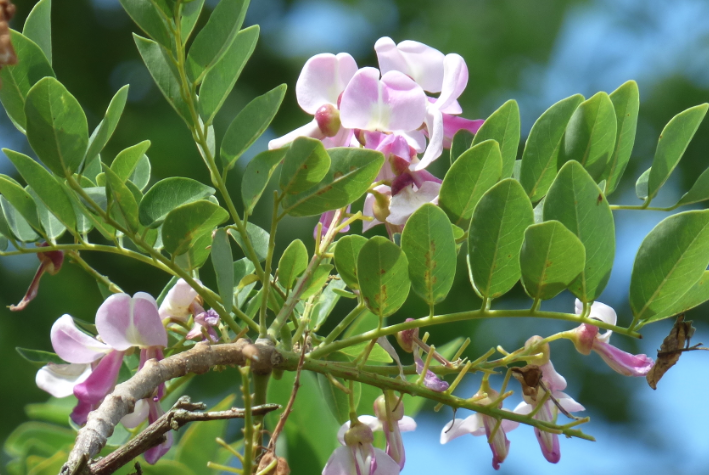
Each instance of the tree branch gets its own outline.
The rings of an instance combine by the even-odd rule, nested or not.
[[[271,342],[260,340],[253,344],[247,339],[240,339],[233,343],[212,346],[205,342],[200,342],[192,349],[159,361],[152,359],[132,378],[116,386],[115,390],[104,399],[99,408],[89,414],[87,423],[79,432],[74,446],[65,465],[61,468],[60,475],[90,474],[88,461],[99,453],[112,433],[115,427],[124,416],[132,412],[137,401],[151,396],[154,390],[163,382],[192,373],[201,374],[218,365],[242,365],[250,359],[253,372],[259,374],[269,373],[278,359],[278,353],[274,352]]]
[[[189,396],[182,396],[171,409],[129,442],[109,455],[88,466],[89,474],[96,475],[110,475],[128,463],[136,457],[164,441],[164,434],[171,430],[177,430],[189,422],[239,418],[243,418],[245,413],[243,409],[233,408],[227,411],[207,412],[193,412],[207,408],[203,403],[191,403]],[[253,414],[265,414],[281,407],[276,404],[267,404],[260,406],[256,406],[251,409]]]

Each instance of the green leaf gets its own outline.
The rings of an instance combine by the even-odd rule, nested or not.
[[[51,23],[50,19],[51,13],[51,0],[39,0],[35,5],[26,19],[23,29],[23,35],[36,43],[44,53],[51,65],[52,59],[51,30]]]
[[[0,195],[0,205],[2,208],[5,221],[10,229],[12,235],[22,242],[35,242],[40,236],[34,231],[40,228],[33,228],[15,207],[8,201],[4,195]],[[2,184],[2,180],[0,180],[0,184]]]
[[[5,154],[15,166],[23,178],[38,196],[44,205],[49,210],[61,221],[63,225],[72,230],[76,229],[76,219],[73,207],[62,186],[51,173],[31,158],[23,154],[7,149],[2,149]]]
[[[186,44],[201,14],[205,0],[193,0],[187,3],[183,3],[181,25],[181,39],[183,44]]]
[[[286,153],[287,149],[281,149],[264,151],[255,156],[247,165],[242,178],[242,184],[241,189],[242,199],[246,212],[250,214],[259,200],[277,166],[283,159]]]
[[[117,203],[123,216],[130,228],[136,231],[141,227],[139,220],[139,211],[138,202],[129,188],[113,170],[104,164],[104,170],[107,180],[107,190],[110,190],[110,195]]]
[[[191,469],[184,463],[173,460],[162,458],[155,465],[141,464],[142,472],[145,475],[195,475],[198,473],[203,473],[204,467],[201,468],[202,472],[196,472]],[[216,448],[215,452],[219,452],[219,447],[215,443],[213,444]]]
[[[9,245],[9,242],[8,238],[4,235],[0,235],[0,251],[6,251]],[[1,218],[4,222],[4,216],[0,215],[0,220]],[[10,234],[11,235],[12,234],[8,232],[8,234]],[[9,227],[8,230],[9,232]]]
[[[67,364],[66,361],[62,360],[59,356],[52,352],[40,350],[22,348],[20,347],[15,347],[16,351],[26,360],[38,368],[44,366],[48,363],[61,364]]]
[[[391,363],[394,361],[389,354],[379,345],[375,345],[372,349],[367,360],[370,363]],[[339,352],[352,358],[355,358],[364,352],[369,343],[368,341],[341,349]]]
[[[359,284],[357,272],[357,262],[360,251],[367,242],[367,238],[357,235],[348,235],[336,241],[336,246],[334,252],[334,258],[338,273],[344,282],[352,289],[359,289]]]
[[[210,69],[214,64],[218,62],[230,47],[240,29],[247,11],[249,0],[221,0],[214,9],[207,23],[199,32],[195,38],[189,50],[185,66],[189,79],[194,82],[198,80],[202,74]]]
[[[457,159],[461,155],[466,151],[472,146],[475,135],[467,130],[461,129],[455,133],[454,137],[453,137],[450,149],[450,163],[453,164]]]
[[[213,237],[211,253],[212,264],[215,271],[217,282],[217,287],[224,307],[227,312],[231,312],[233,304],[234,273],[233,268],[233,257],[231,247],[226,229],[222,228],[217,230]]]
[[[520,262],[522,274],[522,283],[528,295],[534,299],[548,300],[554,297],[566,288],[584,269],[586,254],[584,246],[578,238],[561,223],[557,221],[548,221],[543,223],[529,226],[525,232],[525,236],[520,255]]]
[[[263,134],[270,124],[279,108],[285,94],[286,86],[281,85],[254,99],[241,110],[234,119],[227,130],[221,145],[220,155],[225,168],[231,168],[242,154]]]
[[[34,229],[41,230],[41,225],[39,220],[35,203],[31,196],[14,180],[4,175],[0,175],[0,193],[3,197]],[[12,221],[6,210],[5,213],[6,217],[12,228]]]
[[[58,451],[73,445],[76,434],[73,430],[42,422],[25,422],[19,426],[9,435],[4,444],[4,448],[7,453],[14,457],[21,457],[25,452],[26,447],[38,439],[54,450]]]
[[[534,221],[532,206],[521,185],[516,180],[509,178],[501,181],[483,195],[474,212],[469,231],[468,244],[468,257],[474,284],[482,296],[489,299],[501,296],[508,292],[521,277],[519,256],[523,241],[525,229]]]
[[[39,218],[46,237],[52,241],[61,236],[66,231],[66,227],[62,224],[60,220],[56,218],[42,202],[37,193],[30,187],[25,188],[35,201],[37,208]]]
[[[291,290],[297,279],[306,269],[308,265],[308,253],[304,244],[299,238],[290,243],[280,258],[278,266],[278,282],[286,289]]]
[[[195,202],[207,198],[215,193],[215,189],[205,185],[195,180],[185,177],[170,177],[162,180],[153,185],[144,196],[140,204],[139,211],[140,222],[145,226],[152,227],[157,227],[163,222],[168,213],[177,207]]]
[[[317,374],[317,379],[323,400],[338,423],[343,424],[349,420],[349,395],[336,386],[323,374]],[[354,398],[357,402],[361,396],[361,383],[355,381],[354,386]],[[344,387],[348,386],[347,381],[336,378]]]
[[[153,2],[142,0],[119,0],[125,11],[138,26],[150,37],[168,49],[172,49],[172,41],[168,24],[165,18],[164,13],[157,9]]]
[[[327,281],[334,266],[330,264],[320,264],[313,272],[304,284],[304,290],[301,292],[300,299],[304,301],[321,290]]]
[[[200,88],[199,101],[201,116],[205,124],[210,124],[229,95],[256,46],[260,30],[258,25],[254,25],[241,31],[236,35],[235,39],[224,55],[205,76]],[[261,115],[263,111],[259,108],[255,111]]]
[[[631,276],[630,289],[630,303],[635,319],[641,322],[648,322],[671,316],[667,311],[676,302],[703,277],[709,263],[709,210],[682,212],[669,217],[660,222],[644,239],[637,253]]]
[[[109,141],[117,126],[123,112],[128,97],[129,85],[126,85],[119,89],[116,93],[109,104],[103,119],[96,128],[89,139],[88,149],[86,153],[86,162],[88,163],[95,159]]]
[[[51,397],[46,403],[35,403],[25,405],[24,410],[29,419],[48,422],[58,425],[69,427],[69,417],[76,402],[76,398],[55,398]]]
[[[709,199],[709,169],[707,169],[699,176],[689,191],[681,197],[676,206],[691,204],[707,200]]]
[[[218,437],[223,438],[225,433],[228,420],[218,420],[200,424],[193,424],[188,427],[184,433],[176,449],[175,460],[189,467],[195,473],[205,473],[205,468],[208,462],[213,460],[217,455],[220,446],[213,441]],[[231,394],[213,407],[209,411],[225,411],[231,408],[236,399],[235,395]]]
[[[151,142],[147,140],[123,150],[116,156],[110,167],[113,172],[125,183],[132,174],[137,166],[138,163],[150,146]]]
[[[151,174],[151,166],[150,161],[146,154],[140,157],[140,158],[133,172],[130,176],[129,179],[138,189],[142,191],[146,188],[149,183]]]
[[[285,194],[295,195],[310,189],[319,183],[326,175],[330,166],[331,160],[321,141],[307,137],[298,137],[287,150],[281,171],[280,180],[280,186]]]
[[[605,92],[599,92],[579,105],[573,114],[567,126],[559,156],[559,167],[569,160],[575,160],[581,163],[593,178],[598,182],[602,179],[613,151],[616,139],[616,116],[613,102]]]
[[[170,104],[188,125],[192,123],[189,108],[182,98],[179,75],[175,66],[170,59],[166,50],[161,46],[153,41],[135,34],[133,36],[139,52],[149,72],[159,89]]]
[[[162,227],[162,234],[165,250],[174,256],[185,253],[197,239],[212,231],[217,226],[227,220],[229,216],[228,212],[219,206],[209,201],[202,200],[177,207],[168,213]]]
[[[636,82],[631,80],[620,86],[617,90],[610,94],[610,98],[613,103],[617,123],[615,145],[604,176],[607,180],[605,194],[608,195],[616,189],[629,161],[634,143],[636,134],[639,105],[639,90]]]
[[[674,316],[687,311],[709,300],[709,271],[705,271],[699,281],[689,288],[683,295],[667,308],[651,318],[650,321],[655,321],[664,318]]]
[[[575,281],[570,284],[569,290],[583,302],[592,302],[598,298],[608,282],[613,264],[615,252],[614,222],[612,212],[604,195],[594,180],[578,161],[570,161],[563,166],[548,193],[543,209],[544,221],[557,220],[563,224],[580,239],[586,249],[586,260],[584,270]]]
[[[401,247],[408,259],[409,265],[409,273],[412,289],[431,306],[445,299],[453,284],[455,276],[457,256],[455,241],[452,228],[449,219],[441,209],[430,202],[422,206],[409,217],[402,234]],[[456,163],[460,163],[461,157]]]
[[[506,178],[512,175],[520,140],[520,130],[521,128],[519,106],[515,100],[508,100],[485,121],[476,134],[472,144],[475,145],[491,139],[496,141],[499,145],[502,161],[502,166],[501,177]]]
[[[648,185],[650,173],[652,168],[650,167],[642,173],[636,182],[635,188],[636,196],[641,199],[646,199],[648,196]]]
[[[532,127],[528,138],[526,142],[521,162],[520,181],[531,200],[535,202],[542,198],[549,189],[558,169],[558,158],[563,136],[568,123],[577,107],[583,102],[583,96],[577,94],[558,102],[545,111]]]
[[[462,154],[451,167],[445,176],[440,190],[439,201],[440,206],[448,215],[453,223],[459,226],[467,222],[471,217],[475,208],[483,194],[496,183],[501,177],[503,161],[498,143],[493,140],[487,140],[474,146]]]
[[[298,195],[286,195],[282,203],[285,212],[293,216],[307,216],[318,215],[328,211],[343,208],[360,198],[367,191],[379,172],[384,162],[384,156],[379,152],[367,149],[349,148],[335,148],[328,150],[331,161],[331,165],[328,172],[318,185]]]
[[[14,30],[10,30],[10,37],[18,59],[17,64],[4,66],[0,71],[0,79],[2,83],[0,90],[0,99],[8,115],[14,124],[21,132],[25,133],[26,125],[25,104],[27,96],[32,86],[45,77],[54,77],[55,74],[47,58],[39,46],[31,40]]]
[[[176,256],[175,260],[186,270],[191,272],[193,270],[201,268],[209,257],[211,249],[211,236],[209,232],[206,232],[194,240],[190,246],[188,251],[183,254]]]
[[[265,261],[268,254],[269,233],[260,227],[250,222],[246,223],[246,231],[257,257],[261,262]],[[228,232],[246,254],[246,247],[239,232],[232,228]]]
[[[648,191],[647,202],[651,201],[666,181],[679,162],[707,112],[709,105],[705,103],[688,109],[673,117],[660,134],[648,181]]]
[[[79,103],[66,89],[62,84],[52,77],[46,77],[35,84],[28,93],[25,108],[25,114],[27,118],[27,136],[29,143],[40,159],[51,171],[60,176],[65,176],[74,172],[82,162],[86,151],[88,140],[88,127],[86,117]]]
[[[314,307],[311,313],[310,325],[311,331],[318,331],[319,329],[325,322],[333,310],[340,298],[340,295],[336,292],[339,290],[343,290],[346,284],[340,279],[332,279],[326,286]]]
[[[407,257],[401,249],[390,241],[380,236],[375,236],[362,247],[357,258],[357,274],[361,293],[368,308],[381,319],[394,313],[403,305],[408,295],[411,283],[409,277]]]

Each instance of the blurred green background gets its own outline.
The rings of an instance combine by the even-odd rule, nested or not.
[[[670,3],[653,0],[547,0],[541,3],[521,0],[302,0],[253,0],[245,24],[261,24],[262,32],[256,51],[215,123],[218,141],[233,117],[251,99],[283,82],[290,86],[284,104],[272,127],[230,174],[229,186],[237,200],[240,173],[250,157],[265,148],[267,141],[310,120],[298,107],[293,89],[304,60],[316,53],[350,51],[360,66],[377,64],[372,45],[381,36],[422,41],[446,53],[457,52],[467,60],[470,82],[460,101],[466,118],[484,118],[510,97],[521,103],[523,137],[537,117],[554,102],[578,91],[588,97],[600,89],[610,92],[629,79],[637,79],[642,94],[636,146],[621,186],[608,201],[635,205],[634,181],[650,164],[659,132],[668,120],[683,109],[709,100],[709,0],[680,0]],[[512,434],[512,452],[501,473],[529,473],[533,468],[570,473],[598,473],[599,469],[626,467],[625,473],[708,473],[707,437],[701,435],[701,424],[709,420],[702,396],[709,388],[704,354],[687,354],[654,394],[643,381],[624,378],[607,369],[597,356],[582,357],[568,343],[559,343],[551,349],[557,369],[568,378],[570,394],[585,406],[594,420],[585,430],[603,440],[598,443],[562,440],[562,461],[555,467],[545,465],[529,429]],[[109,163],[120,149],[150,139],[153,180],[182,174],[208,183],[208,175],[185,127],[157,90],[136,51],[130,32],[137,30],[116,0],[54,1],[52,16],[54,65],[57,76],[84,106],[91,130],[98,124],[113,93],[124,84],[131,84],[129,101],[118,128],[102,156]],[[50,350],[49,328],[64,312],[91,322],[102,299],[93,279],[68,261],[58,276],[44,276],[38,296],[23,313],[10,313],[5,307],[21,299],[38,264],[35,255],[0,259],[0,380],[0,443],[25,417],[23,405],[48,399],[34,384],[34,369],[13,350],[17,346]],[[491,471],[489,450],[483,440],[466,440],[440,448],[437,433],[451,414],[445,411],[421,417],[419,430],[410,438],[408,473],[428,473],[444,464],[452,474]],[[439,345],[461,335],[473,339],[466,354],[473,357],[498,344],[513,350],[533,334],[546,335],[569,327],[563,323],[529,320],[460,323],[432,329],[431,341]],[[616,267],[602,300],[617,309],[622,326],[630,323],[627,290],[634,255],[643,237],[665,214],[616,212],[617,248]],[[155,269],[113,256],[85,254],[88,261],[130,293],[144,291],[157,295],[169,278]],[[686,191],[709,163],[709,121],[700,127],[682,162],[657,199],[657,205],[669,205]],[[478,308],[479,302],[468,285],[463,261],[459,262],[456,285],[436,313]],[[629,351],[653,354],[672,323],[667,321],[648,327],[642,343],[614,336],[614,343]],[[298,237],[312,249],[313,219],[287,219],[279,229],[277,253]],[[210,373],[187,391],[197,399],[213,402],[223,398],[233,381]],[[0,113],[0,146],[33,154],[22,135]],[[428,314],[421,301],[414,295],[390,321]],[[709,340],[705,305],[690,313],[698,326],[696,341]],[[495,307],[522,307],[530,305],[519,286]],[[19,0],[12,26],[19,30],[35,1]],[[252,220],[265,227],[269,221],[271,205],[264,198]],[[574,298],[565,294],[544,308],[571,311]],[[429,170],[442,177],[448,160],[446,154]],[[348,309],[349,302],[340,302],[330,322],[336,322]],[[15,174],[5,156],[0,156],[0,173]],[[475,393],[475,377],[459,393]],[[209,263],[201,276],[208,283],[213,282]]]

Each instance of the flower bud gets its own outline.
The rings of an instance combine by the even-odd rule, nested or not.
[[[589,355],[593,347],[594,341],[599,332],[599,328],[597,326],[588,324],[581,324],[581,325],[569,333],[571,334],[571,338],[570,338],[578,352],[584,355]]]
[[[41,262],[41,266],[44,266],[44,270],[51,275],[56,275],[61,269],[64,259],[64,255],[63,251],[49,251],[45,252],[41,252],[37,253],[37,256]],[[46,243],[41,244],[37,247],[43,247],[49,245]]]
[[[549,362],[550,358],[550,348],[548,343],[545,343],[537,347],[536,352],[542,355],[534,355],[527,357],[526,362],[530,364],[541,366]],[[537,345],[544,339],[540,336],[536,335],[529,338],[525,343],[525,348],[529,348],[533,346]]]
[[[381,222],[385,222],[390,213],[389,209],[391,201],[391,197],[379,192],[373,191],[372,193],[375,198],[373,206],[373,212],[374,216],[377,220]]]
[[[315,116],[320,131],[327,137],[333,137],[338,133],[341,127],[340,114],[336,107],[331,104],[327,104],[322,106],[316,111]]]
[[[391,391],[386,391],[385,393],[377,398],[374,403],[374,412],[378,419],[384,423],[391,421],[398,421],[404,418],[404,409],[403,404],[395,394]],[[387,412],[387,404],[389,408]]]
[[[372,430],[369,426],[358,421],[345,432],[344,439],[347,446],[354,447],[363,444],[371,444],[374,438]]]
[[[414,338],[417,338],[419,334],[419,328],[412,328],[414,329],[404,330],[396,334],[396,339],[402,349],[408,353],[412,353],[414,350]],[[407,318],[406,321],[412,321],[415,319]]]

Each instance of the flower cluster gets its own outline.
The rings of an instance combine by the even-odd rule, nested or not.
[[[269,143],[270,150],[286,146],[297,137],[304,136],[320,139],[326,147],[364,147],[382,152],[387,160],[377,179],[377,184],[366,197],[363,212],[370,219],[363,224],[363,232],[378,224],[385,224],[390,233],[399,232],[410,215],[425,203],[437,203],[441,180],[425,170],[450,144],[455,133],[462,129],[475,133],[484,121],[461,118],[462,109],[458,101],[468,82],[468,68],[462,57],[456,54],[445,55],[436,49],[415,41],[404,41],[396,45],[390,37],[378,39],[374,47],[378,57],[379,69],[370,67],[358,68],[355,60],[347,53],[315,55],[306,62],[296,84],[296,95],[300,107],[314,118],[311,122]]]

